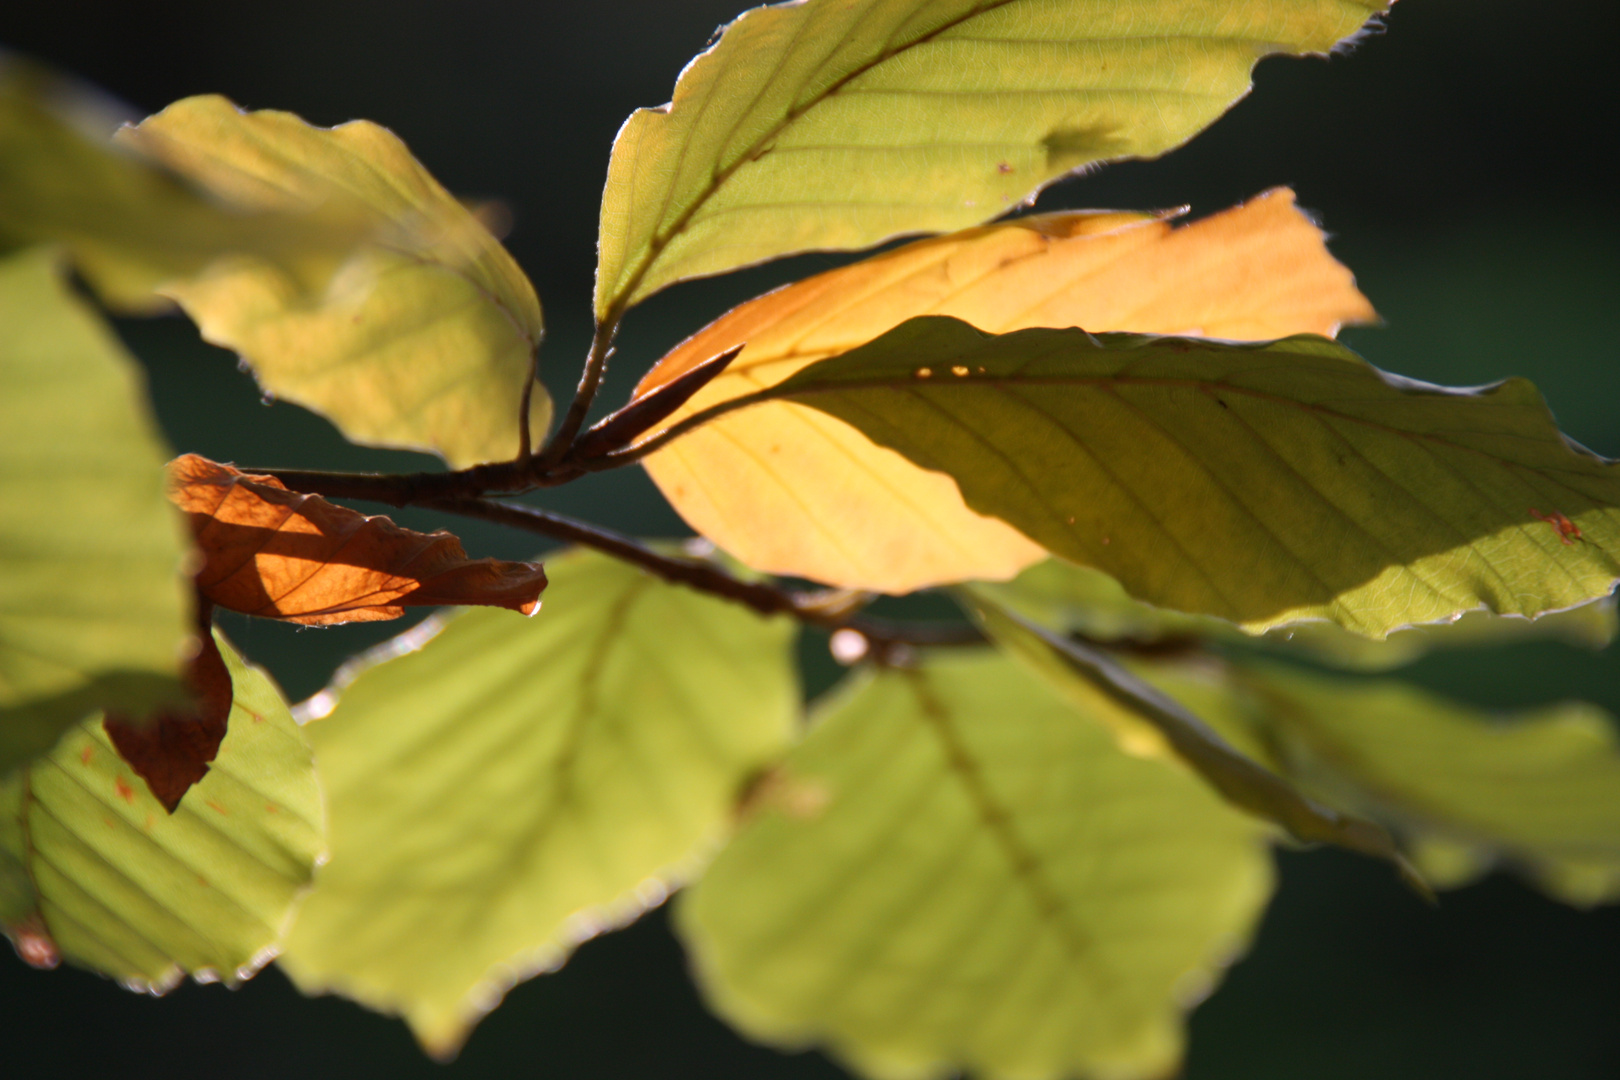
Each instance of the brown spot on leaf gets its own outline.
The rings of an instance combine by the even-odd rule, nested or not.
[[[128,803],[133,804],[135,797],[135,792],[132,786],[121,776],[115,778],[114,786],[118,795]]]

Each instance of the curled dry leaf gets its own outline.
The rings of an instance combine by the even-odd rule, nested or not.
[[[196,455],[184,455],[169,465],[170,497],[188,516],[204,563],[196,578],[200,595],[213,604],[250,615],[316,625],[398,618],[406,606],[481,605],[504,607],[529,615],[536,611],[547,577],[539,564],[485,559],[469,560],[459,541],[446,531],[423,533],[399,527],[386,517],[369,517],[314,496],[290,492],[275,477],[247,474]]]
[[[206,775],[225,736],[234,698],[232,678],[211,631],[213,605],[199,596],[197,603],[197,652],[187,665],[186,682],[194,697],[189,706],[161,710],[139,722],[122,713],[106,712],[103,727],[118,753],[147,784],[153,795],[172,815],[186,792]]]

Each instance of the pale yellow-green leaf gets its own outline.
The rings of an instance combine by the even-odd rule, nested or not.
[[[333,207],[367,219],[375,238],[357,249],[323,288],[311,291],[275,263],[248,253],[213,264],[202,275],[169,284],[164,290],[187,310],[208,340],[243,354],[266,391],[324,414],[354,442],[432,451],[456,466],[513,458],[518,453],[520,403],[542,335],[541,309],[532,286],[508,253],[469,210],[442,188],[389,130],[362,120],[323,130],[281,111],[243,112],[221,97],[186,98],[120,134],[120,139],[236,206],[295,213]],[[550,419],[550,398],[534,383],[530,425],[538,440]]]
[[[808,736],[782,768],[797,796],[760,809],[680,904],[677,921],[711,1005],[746,1034],[784,1047],[822,1044],[876,1078],[944,1076],[964,1071],[983,1077],[1164,1077],[1180,1058],[1182,1011],[1202,996],[1247,940],[1271,887],[1271,869],[1256,822],[1225,807],[1202,783],[1171,764],[1124,755],[1100,722],[1061,699],[1004,657],[978,652],[931,660],[918,670],[866,672],[822,707]]]
[[[1251,68],[1272,53],[1326,53],[1388,6],[1378,0],[809,0],[757,8],[744,14],[682,72],[669,105],[634,112],[616,137],[602,206],[596,308],[600,319],[677,280],[724,271],[797,251],[862,248],[899,235],[960,229],[1002,215],[1059,177],[1100,160],[1157,156],[1189,139],[1248,91]]]
[[[733,399],[722,410],[763,399],[797,401],[843,419],[879,443],[956,480],[970,509],[1002,518],[1057,555],[1109,573],[1133,596],[1160,606],[1230,619],[1254,633],[1296,620],[1330,619],[1371,638],[1408,625],[1446,620],[1473,609],[1535,617],[1610,594],[1620,574],[1620,468],[1563,438],[1534,387],[1516,378],[1484,389],[1450,390],[1386,375],[1327,339],[1303,336],[1261,346],[1037,328],[994,337],[948,317],[912,319],[866,347],[812,365],[754,398]]]
[[[295,214],[260,211],[225,204],[195,190],[152,162],[108,142],[117,116],[91,89],[15,58],[0,57],[0,244],[60,243],[104,302],[125,310],[146,312],[171,306],[156,290],[166,282],[195,275],[226,252],[248,251],[281,267],[285,274],[309,288],[319,288],[331,275],[341,254],[361,239],[365,223],[333,206]]]
[[[430,1053],[450,1056],[511,985],[562,961],[577,943],[658,903],[708,856],[749,776],[785,751],[799,704],[790,657],[793,627],[783,620],[765,620],[736,605],[665,583],[601,555],[574,553],[550,560],[544,608],[528,622],[500,611],[472,610],[383,647],[380,666],[362,666],[352,685],[338,686],[310,704],[316,714],[336,709],[310,727],[329,797],[333,853],[291,934],[283,966],[306,991],[335,990],[374,1008],[402,1014]]]
[[[1527,872],[1554,895],[1574,903],[1591,904],[1620,898],[1620,745],[1613,718],[1590,704],[1564,704],[1497,717],[1392,680],[1351,681],[1269,665],[1244,664],[1234,667],[1233,683],[1247,698],[1251,721],[1283,769],[1322,798],[1385,822],[1410,844],[1415,861],[1441,885],[1460,884],[1498,861]]]
[[[1420,892],[1428,891],[1402,859],[1391,836],[1379,826],[1314,800],[1267,766],[1268,749],[1232,715],[1235,705],[1218,664],[1213,672],[1201,670],[1196,653],[1187,662],[1155,664],[1146,678],[1103,649],[1055,634],[991,604],[975,604],[974,615],[994,641],[1082,710],[1110,727],[1123,751],[1144,756],[1174,757],[1195,772],[1231,804],[1278,825],[1302,841],[1330,843],[1394,862]]]
[[[1255,640],[1225,620],[1161,609],[1130,598],[1118,582],[1098,570],[1050,558],[1028,568],[1011,581],[976,583],[971,592],[1053,629],[1076,633],[1095,641],[1161,644],[1172,639],[1207,639],[1231,643],[1257,640],[1262,646],[1300,654],[1333,666],[1360,671],[1381,671],[1407,664],[1435,649],[1490,645],[1534,638],[1554,640],[1598,650],[1612,642],[1616,634],[1616,604],[1613,596],[1532,619],[1498,616],[1482,611],[1468,611],[1454,621],[1394,631],[1382,641],[1360,636],[1330,622],[1310,622],[1276,628]]]
[[[67,288],[58,271],[58,256],[49,250],[32,250],[0,259],[0,661],[0,774],[49,748],[63,731],[97,708],[106,707],[137,715],[182,697],[181,663],[192,634],[182,570],[187,550],[182,524],[165,497],[162,465],[169,455],[146,404],[144,378],[108,328]]]
[[[37,893],[34,925],[48,934],[64,959],[111,976],[132,989],[163,992],[188,973],[202,980],[248,978],[274,954],[296,900],[304,890],[323,851],[323,810],[309,747],[268,675],[246,664],[221,637],[219,642],[235,686],[228,733],[208,773],[169,816],[113,748],[95,714],[70,733],[52,752],[0,783],[0,805],[13,813],[0,832],[10,857],[25,866]]]
[[[1162,216],[1124,213],[1070,213],[1043,215],[920,242],[803,281],[737,307],[670,352],[644,379],[638,392],[646,394],[714,355],[747,343],[725,371],[670,418],[670,425],[718,403],[772,386],[818,360],[857,348],[912,316],[943,313],[996,333],[1036,326],[1081,326],[1093,331],[1184,332],[1231,339],[1271,339],[1302,332],[1333,333],[1344,322],[1367,321],[1374,313],[1346,270],[1325,251],[1320,231],[1295,208],[1291,191],[1277,189],[1236,208],[1176,230]],[[832,416],[783,401],[719,418],[645,459],[649,474],[693,528],[754,567],[849,586],[899,592],[940,581],[1008,577],[1043,552],[1015,529],[966,508],[954,482],[919,468]]]

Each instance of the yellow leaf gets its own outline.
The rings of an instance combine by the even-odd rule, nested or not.
[[[1238,340],[1262,340],[1306,332],[1331,335],[1343,324],[1376,318],[1347,270],[1326,252],[1320,232],[1295,208],[1292,192],[1278,188],[1246,204],[1177,230],[1161,215],[1092,212],[1040,215],[913,244],[789,286],[736,308],[673,350],[644,379],[637,394],[646,394],[721,351],[748,343],[731,366],[670,419],[670,425],[713,405],[775,385],[812,362],[851,350],[917,314],[951,315],[995,334],[1039,326],[1200,335]],[[899,593],[946,581],[1009,578],[1045,552],[1012,527],[967,509],[954,482],[881,448],[840,420],[799,405],[773,402],[722,417],[693,431],[646,459],[649,474],[692,527],[753,567],[847,586]]]
[[[215,263],[195,278],[169,284],[165,289],[196,321],[206,339],[244,354],[265,390],[325,414],[357,443],[433,451],[457,467],[516,456],[520,402],[542,333],[541,307],[531,285],[511,257],[470,211],[441,187],[389,130],[362,120],[323,130],[281,111],[243,112],[219,96],[187,98],[120,134],[120,139],[237,206],[270,211],[338,205],[371,221],[377,238],[355,251],[323,290],[311,292],[277,266],[247,253]],[[542,432],[550,417],[550,400],[536,383],[530,413],[531,429]]]

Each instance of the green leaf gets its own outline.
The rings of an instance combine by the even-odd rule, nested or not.
[[[197,322],[205,338],[243,354],[268,392],[325,414],[355,443],[435,451],[456,467],[515,457],[519,449],[518,421],[524,388],[532,384],[530,423],[538,438],[550,420],[550,400],[532,375],[542,332],[541,309],[532,286],[509,254],[468,209],[442,188],[390,131],[362,120],[323,130],[281,111],[242,112],[222,97],[188,97],[120,134],[122,140],[234,205],[259,210],[311,213],[329,205],[365,220],[375,239],[355,250],[326,286],[311,290],[273,261],[247,254],[212,265],[203,275],[164,287]]]
[[[1192,5],[1172,0],[810,0],[756,8],[738,19],[680,75],[670,105],[634,112],[615,141],[602,208],[596,309],[602,319],[677,280],[720,272],[798,251],[863,248],[905,233],[954,231],[999,216],[1066,174],[1103,160],[1158,156],[1191,138],[1248,91],[1252,65],[1269,53],[1326,53],[1388,6],[1380,0],[1240,0]]]
[[[471,611],[397,639],[308,706],[316,713],[337,709],[310,728],[328,791],[333,856],[293,929],[283,964],[305,991],[334,990],[380,1010],[402,1013],[427,1050],[452,1057],[472,1027],[515,982],[560,963],[577,943],[658,903],[709,855],[747,778],[785,750],[799,705],[790,660],[793,625],[658,580],[598,554],[570,554],[549,561],[544,609],[527,624],[504,611]],[[387,659],[419,647],[436,633],[425,652]]]
[[[1040,328],[990,336],[952,318],[914,318],[862,348],[814,364],[776,386],[709,411],[709,417],[753,401],[785,400],[822,409],[921,466],[953,477],[970,509],[1004,519],[1053,553],[1112,575],[1133,596],[1158,606],[1227,618],[1252,632],[1303,619],[1331,619],[1369,638],[1476,609],[1531,617],[1608,595],[1620,574],[1620,468],[1563,438],[1534,387],[1517,379],[1478,389],[1450,390],[1385,375],[1327,339],[1302,336],[1260,346]]]
[[[1162,1076],[1173,1070],[1182,1043],[1180,1013],[1209,989],[1221,969],[1244,945],[1271,888],[1270,866],[1256,822],[1225,807],[1206,787],[1177,767],[1122,754],[1102,723],[1066,704],[1004,657],[978,652],[930,661],[918,670],[866,672],[822,707],[806,741],[790,755],[777,787],[797,789],[794,796],[765,803],[678,907],[678,924],[713,1007],[750,1037],[792,1047],[823,1041],[870,1076],[915,1077],[966,1071],[985,1077]]]
[[[1361,636],[1326,621],[1278,627],[1255,639],[1224,620],[1158,608],[1130,598],[1118,581],[1099,571],[1052,558],[1030,567],[1009,582],[979,582],[967,587],[969,592],[1051,629],[1077,634],[1094,641],[1160,645],[1180,640],[1218,641],[1230,645],[1255,644],[1265,649],[1296,654],[1333,666],[1359,671],[1382,671],[1408,664],[1435,649],[1492,645],[1532,639],[1549,639],[1596,650],[1611,644],[1618,629],[1614,596],[1531,619],[1498,616],[1479,610],[1466,612],[1454,621],[1393,631],[1382,642]]]
[[[135,715],[183,698],[181,662],[192,637],[188,599],[181,572],[187,550],[182,523],[164,495],[163,461],[169,456],[145,403],[144,379],[110,331],[61,281],[53,252],[34,250],[0,259],[0,522],[0,775],[51,746],[65,729],[102,706]]]
[[[1590,905],[1620,898],[1620,745],[1613,717],[1587,704],[1565,704],[1500,716],[1452,702],[1397,681],[1333,678],[1267,664],[1234,665],[1231,681],[1244,695],[1255,729],[1282,767],[1317,796],[1384,821],[1408,843],[1419,866],[1441,886],[1457,886],[1498,861],[1525,870],[1557,898]]]
[[[23,931],[46,934],[62,957],[117,979],[131,989],[162,993],[188,973],[203,981],[247,979],[273,955],[297,898],[308,884],[323,847],[322,805],[309,747],[268,675],[244,662],[221,636],[216,635],[235,684],[229,731],[208,773],[170,816],[116,752],[95,715],[81,724],[49,754],[0,784],[0,845],[15,866],[25,867],[36,905]],[[8,932],[16,933],[16,908],[8,914]]]
[[[1203,717],[1228,714],[1231,706],[1224,686],[1203,687],[1197,675],[1166,666],[1156,667],[1155,678],[1145,678],[1099,648],[1062,637],[992,605],[975,606],[974,614],[991,638],[1079,708],[1110,726],[1124,751],[1153,756],[1174,756],[1203,778],[1231,804],[1279,825],[1301,841],[1330,843],[1393,862],[1413,886],[1427,896],[1428,890],[1402,859],[1391,837],[1375,823],[1344,814],[1313,800],[1265,766],[1254,740],[1244,740],[1241,751]],[[1202,708],[1190,707],[1167,690],[1172,686],[1194,697]]]
[[[0,57],[0,244],[60,243],[105,303],[122,309],[145,313],[170,307],[155,291],[166,282],[196,274],[228,251],[250,251],[277,264],[311,290],[322,287],[336,266],[335,258],[359,241],[364,223],[332,206],[305,213],[249,212],[203,195],[153,163],[113,146],[107,138],[120,119],[114,106],[100,99],[94,90],[16,58]]]

